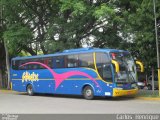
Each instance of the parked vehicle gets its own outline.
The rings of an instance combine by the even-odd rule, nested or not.
[[[145,82],[138,81],[137,84],[139,89],[143,89],[146,85],[145,86]]]
[[[158,75],[154,76],[154,86],[151,84],[153,84],[152,81],[152,75],[148,78],[147,85],[147,86],[149,90],[152,90],[152,87],[154,87],[154,89],[158,89],[158,76],[156,76]]]
[[[138,80],[137,84],[139,89],[144,89],[145,88],[147,84],[146,83],[146,75],[143,71],[143,73],[141,72],[136,73],[138,74]]]

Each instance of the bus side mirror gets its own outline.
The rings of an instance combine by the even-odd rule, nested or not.
[[[113,60],[110,62],[113,62],[111,63],[115,65],[115,71],[118,73],[120,71],[119,67],[119,63],[117,61]]]
[[[144,72],[144,66],[142,62],[138,61],[136,61],[136,65],[137,63],[140,67],[140,72]]]

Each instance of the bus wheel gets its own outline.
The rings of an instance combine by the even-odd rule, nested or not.
[[[27,92],[29,96],[33,96],[34,94],[33,88],[31,84],[27,86]]]
[[[85,99],[90,100],[94,98],[94,94],[93,90],[90,86],[86,86],[83,90],[83,95]]]

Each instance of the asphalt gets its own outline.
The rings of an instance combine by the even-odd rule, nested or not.
[[[156,101],[160,101],[160,97],[152,97],[144,96],[146,97],[140,96],[141,97],[138,96],[134,98],[137,99],[143,100]],[[0,90],[0,92],[8,94],[18,94],[19,92],[14,91],[10,90]]]

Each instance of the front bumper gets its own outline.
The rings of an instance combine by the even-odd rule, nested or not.
[[[136,95],[138,91],[137,87],[136,89],[126,90],[115,88],[113,90],[113,97],[124,96],[132,95]]]

